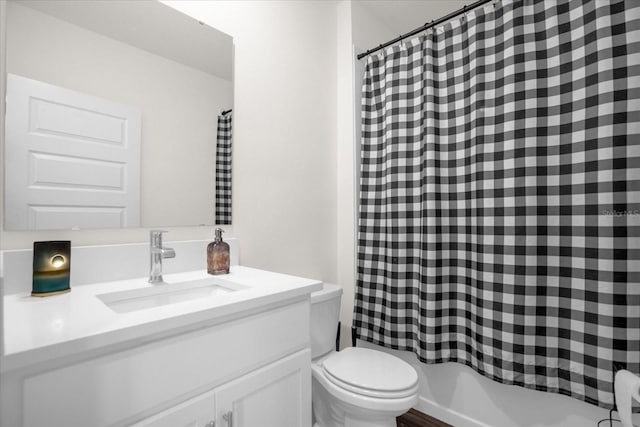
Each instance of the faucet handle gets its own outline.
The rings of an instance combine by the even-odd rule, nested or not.
[[[150,243],[152,247],[157,247],[161,248],[162,246],[162,234],[168,232],[165,230],[150,230]]]

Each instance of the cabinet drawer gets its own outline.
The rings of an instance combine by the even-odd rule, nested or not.
[[[24,379],[24,427],[40,427],[46,425],[58,425],[68,427],[107,426],[160,406],[164,403],[185,399],[303,348],[309,346],[309,301],[303,301],[225,323],[94,359]]]

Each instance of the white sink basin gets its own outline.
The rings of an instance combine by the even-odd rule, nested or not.
[[[213,277],[197,280],[170,284],[166,283],[159,284],[149,287],[124,291],[120,291],[96,295],[104,304],[117,313],[124,313],[184,302],[193,300],[210,298],[248,288],[247,286],[237,284],[223,279]]]

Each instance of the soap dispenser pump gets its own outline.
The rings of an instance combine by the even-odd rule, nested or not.
[[[223,241],[222,236],[223,231],[220,227],[215,230],[215,238],[214,242],[209,243],[207,247],[207,273],[213,275],[228,274],[230,270],[230,249],[229,244]]]

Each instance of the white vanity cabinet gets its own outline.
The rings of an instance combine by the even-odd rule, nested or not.
[[[215,404],[214,391],[210,391],[170,408],[133,425],[132,427],[215,427]]]
[[[271,427],[304,426],[310,425],[310,416],[306,409],[306,391],[310,386],[309,350],[304,350],[248,374],[137,423],[132,427]]]
[[[4,399],[0,424],[4,427],[103,427],[130,426],[187,427],[306,427],[311,425],[311,391],[309,317],[310,307],[308,293],[283,301],[255,301],[238,312],[230,312],[221,317],[168,330],[162,334],[111,346],[85,356],[77,355],[71,363],[64,358],[5,373],[2,392],[11,393],[10,399]]]
[[[310,350],[305,350],[262,369],[251,373],[218,388],[215,392],[215,399],[217,411],[216,427],[274,427],[297,426],[306,427],[311,425],[311,413],[307,411],[307,390],[311,390]]]

